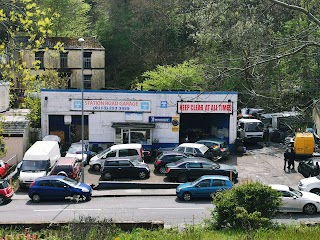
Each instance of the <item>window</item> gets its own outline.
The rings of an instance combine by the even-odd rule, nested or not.
[[[91,89],[91,81],[92,75],[84,75],[84,89]]]
[[[205,179],[207,180],[204,180],[198,183],[198,186],[201,187],[210,187],[210,179]]]
[[[188,168],[202,168],[201,164],[199,163],[189,163],[188,166]]]
[[[35,55],[35,60],[38,61],[37,66],[41,67],[40,68],[40,69],[44,69],[44,52],[40,51],[41,52],[36,52]]]
[[[284,198],[285,197],[292,197],[291,193],[286,191],[281,191],[281,192]]]
[[[213,180],[213,184],[211,185],[216,186],[225,186],[226,185],[224,180]]]
[[[184,152],[185,148],[183,147],[179,147],[175,149],[175,151],[182,152]]]
[[[113,152],[109,152],[106,156],[107,157],[116,157],[116,151],[111,151]]]
[[[119,166],[132,166],[132,164],[128,161],[119,161]]]
[[[188,153],[193,153],[194,151],[194,149],[189,147],[186,147],[186,148],[185,152]]]
[[[41,186],[52,187],[52,186],[51,182],[47,180],[44,180],[39,182],[39,186]]]
[[[119,151],[119,157],[124,157],[129,156],[128,151],[128,149],[122,149],[120,150]]]
[[[84,57],[83,62],[84,60],[84,68],[87,69],[91,69],[91,54],[93,53],[89,52],[84,52],[84,56],[82,57]]]
[[[67,62],[68,58],[68,53],[62,52],[60,54],[60,68],[68,68],[68,60]]]
[[[128,156],[135,156],[139,155],[139,154],[136,149],[129,149],[128,152]]]

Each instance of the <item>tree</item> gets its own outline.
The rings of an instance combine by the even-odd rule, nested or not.
[[[228,191],[222,192],[216,195],[213,200],[215,207],[212,212],[213,220],[213,226],[218,229],[223,228],[246,229],[254,229],[262,227],[267,227],[271,225],[271,218],[282,203],[279,192],[273,189],[269,186],[264,185],[258,182],[254,183],[250,183],[244,184],[234,187]]]
[[[89,16],[88,14],[91,8],[84,0],[43,0],[39,1],[39,6],[44,9],[50,9],[50,15],[53,19],[51,28],[54,36],[65,37],[73,37],[88,36],[93,34],[92,28],[89,21]]]
[[[24,49],[29,49],[29,50],[38,48],[43,42],[44,38],[51,33],[50,27],[51,25],[51,19],[47,17],[47,13],[49,10],[45,11],[40,9],[34,1],[28,0],[2,0],[0,3],[0,54],[1,58],[0,63],[0,79],[9,82],[13,85],[16,81],[16,79],[21,79],[16,82],[25,82],[27,85],[30,78],[30,71],[26,68],[26,63],[21,60],[23,53],[19,50]],[[27,36],[27,42],[18,44],[15,40],[17,36]],[[0,134],[0,145],[3,145],[3,138]]]
[[[203,76],[204,74],[201,65],[194,64],[195,61],[185,62],[176,66],[158,66],[155,70],[151,71],[147,71],[143,73],[144,81],[135,85],[137,89],[150,90],[150,89],[157,90],[199,90],[197,91],[203,90],[204,80]]]

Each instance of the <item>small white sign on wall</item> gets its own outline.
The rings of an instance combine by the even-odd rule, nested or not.
[[[143,119],[143,113],[134,113],[126,112],[125,115],[125,120],[128,121],[142,121]]]

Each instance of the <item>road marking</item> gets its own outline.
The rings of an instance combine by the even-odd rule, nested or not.
[[[39,212],[49,212],[64,211],[100,211],[103,209],[47,209],[41,210],[42,209],[38,210],[34,210],[32,211]]]
[[[201,207],[199,208],[137,208],[140,210],[203,210],[206,208]]]

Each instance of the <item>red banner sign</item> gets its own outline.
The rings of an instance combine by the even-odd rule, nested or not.
[[[177,107],[177,112],[180,113],[232,113],[232,102],[178,102]]]

